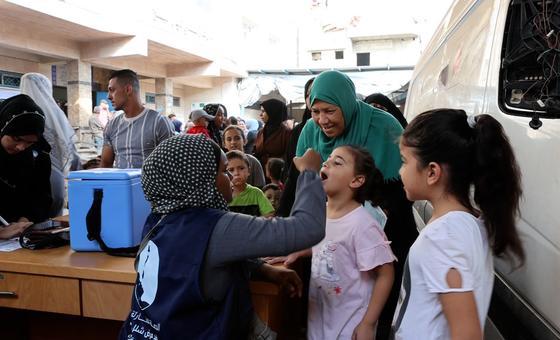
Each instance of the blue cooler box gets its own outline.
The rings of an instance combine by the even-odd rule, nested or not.
[[[144,196],[140,181],[141,169],[120,169],[100,168],[88,170],[70,172],[68,178],[68,195],[70,234],[70,244],[72,249],[78,251],[102,251],[97,241],[90,241],[87,237],[86,217],[92,205],[94,196],[94,190],[99,189],[103,191],[103,195],[101,207],[101,238],[108,247],[115,248],[137,246],[141,240],[141,233],[147,217],[150,212],[150,206]]]

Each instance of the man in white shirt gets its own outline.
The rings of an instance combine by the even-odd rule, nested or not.
[[[141,168],[146,157],[154,150],[157,145],[174,134],[174,129],[170,121],[164,116],[155,111],[144,107],[140,98],[139,83],[137,75],[134,71],[126,69],[113,72],[110,77],[108,88],[108,98],[112,103],[115,110],[123,110],[124,114],[118,116],[108,122],[104,132],[104,143],[101,160],[101,167],[132,168]]]

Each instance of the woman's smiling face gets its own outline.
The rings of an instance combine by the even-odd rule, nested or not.
[[[344,115],[340,107],[320,100],[315,100],[312,105],[311,111],[312,113],[312,117],[316,124],[320,127],[322,131],[327,137],[332,138],[337,137],[343,134],[345,127]]]

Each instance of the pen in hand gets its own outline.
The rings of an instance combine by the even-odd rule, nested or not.
[[[0,218],[0,224],[1,222],[4,226],[8,226],[9,224],[1,215]]]

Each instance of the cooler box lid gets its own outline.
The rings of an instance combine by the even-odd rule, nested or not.
[[[90,180],[127,180],[140,177],[141,175],[141,169],[126,169],[104,168],[97,168],[95,169],[74,171],[70,172],[68,176],[69,180],[75,179]]]

